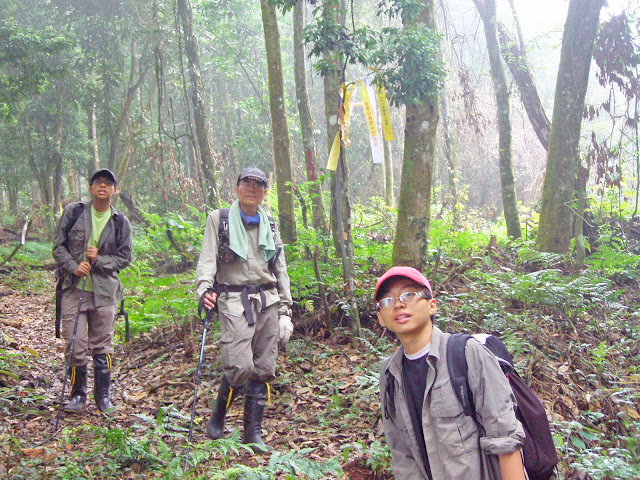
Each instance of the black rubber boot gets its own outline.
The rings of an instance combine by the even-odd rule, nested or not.
[[[113,405],[110,398],[111,360],[111,354],[97,354],[93,356],[94,364],[94,398],[98,408],[102,413],[115,414],[117,411],[117,407]]]
[[[272,449],[261,440],[261,432],[264,409],[267,401],[267,383],[256,380],[249,380],[245,397],[244,418],[244,428],[243,432],[242,443],[247,444],[256,444],[251,447],[255,453],[267,453]]]
[[[224,431],[226,412],[231,405],[236,395],[236,390],[230,386],[225,376],[222,375],[220,386],[218,390],[217,397],[211,416],[206,425],[206,434],[212,439],[217,439],[222,438]]]
[[[71,367],[70,381],[72,385],[71,398],[68,404],[64,408],[65,412],[79,413],[86,407],[87,399],[87,365],[81,365],[83,366]]]

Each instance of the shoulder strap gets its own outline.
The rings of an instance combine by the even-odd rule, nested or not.
[[[120,235],[124,222],[125,214],[118,210],[116,210],[117,214],[115,221],[115,232],[116,240],[120,241]]]
[[[220,235],[228,234],[229,222],[229,208],[219,208],[220,213],[218,234],[220,239]],[[267,215],[270,226],[275,240],[276,234],[276,226],[275,219],[271,215]]]
[[[468,367],[465,352],[466,343],[471,337],[471,335],[457,333],[451,335],[447,343],[447,354],[446,354],[449,373],[455,394],[463,408],[465,415],[471,416],[475,418],[475,411],[472,393],[468,381]]]
[[[82,213],[85,206],[83,202],[79,202],[74,205],[72,212],[71,218],[69,222],[66,226],[64,230],[65,236],[66,237],[77,221]]]
[[[473,337],[488,348],[494,355],[498,361],[502,369],[507,373],[507,369],[510,371],[515,369],[512,355],[500,338],[490,334],[474,334]]]
[[[219,208],[220,213],[219,224],[218,234],[219,238],[225,234],[228,236],[229,222],[229,208]]]

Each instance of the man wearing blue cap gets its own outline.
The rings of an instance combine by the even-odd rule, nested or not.
[[[58,267],[62,333],[66,343],[65,356],[68,360],[72,350],[69,375],[72,383],[71,399],[64,411],[79,413],[85,408],[87,400],[87,354],[92,353],[94,366],[94,397],[99,411],[111,414],[118,410],[111,401],[110,390],[113,347],[111,343],[113,338],[117,305],[123,298],[123,288],[117,273],[130,264],[132,249],[131,226],[124,214],[110,204],[118,191],[117,181],[113,171],[102,169],[95,172],[90,179],[89,190],[92,200],[88,202],[73,202],[66,207],[58,224],[52,252]],[[77,320],[77,332],[74,340],[73,331]]]
[[[226,412],[239,390],[246,386],[243,425],[243,443],[255,444],[254,451],[264,453],[271,449],[261,440],[262,419],[269,392],[269,381],[274,379],[279,342],[285,345],[292,332],[290,283],[282,250],[283,246],[272,219],[266,214],[261,204],[267,194],[268,182],[265,173],[260,168],[244,168],[237,179],[236,199],[229,209],[214,210],[207,218],[202,248],[196,271],[197,297],[205,310],[217,309],[220,322],[220,350],[223,373],[211,417],[207,423],[206,430],[209,438],[216,439],[223,437]]]

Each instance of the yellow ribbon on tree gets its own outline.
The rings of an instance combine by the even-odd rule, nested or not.
[[[338,131],[335,136],[331,149],[328,160],[327,164],[326,169],[332,171],[336,171],[337,169],[339,155],[340,149],[340,132]]]
[[[393,131],[391,121],[389,106],[386,94],[386,90],[382,85],[377,88],[378,103],[380,110],[382,126],[385,141],[389,141],[393,140]]]

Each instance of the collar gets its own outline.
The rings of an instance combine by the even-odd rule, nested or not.
[[[442,332],[439,328],[434,325],[433,328],[432,337],[429,351],[427,355],[427,361],[429,365],[437,370],[437,367],[440,362],[440,360],[446,353],[443,349],[445,348],[447,340],[450,334]],[[392,355],[388,360],[385,370],[392,374],[397,379],[401,378],[402,364],[402,359],[405,354],[404,348],[401,345]]]

